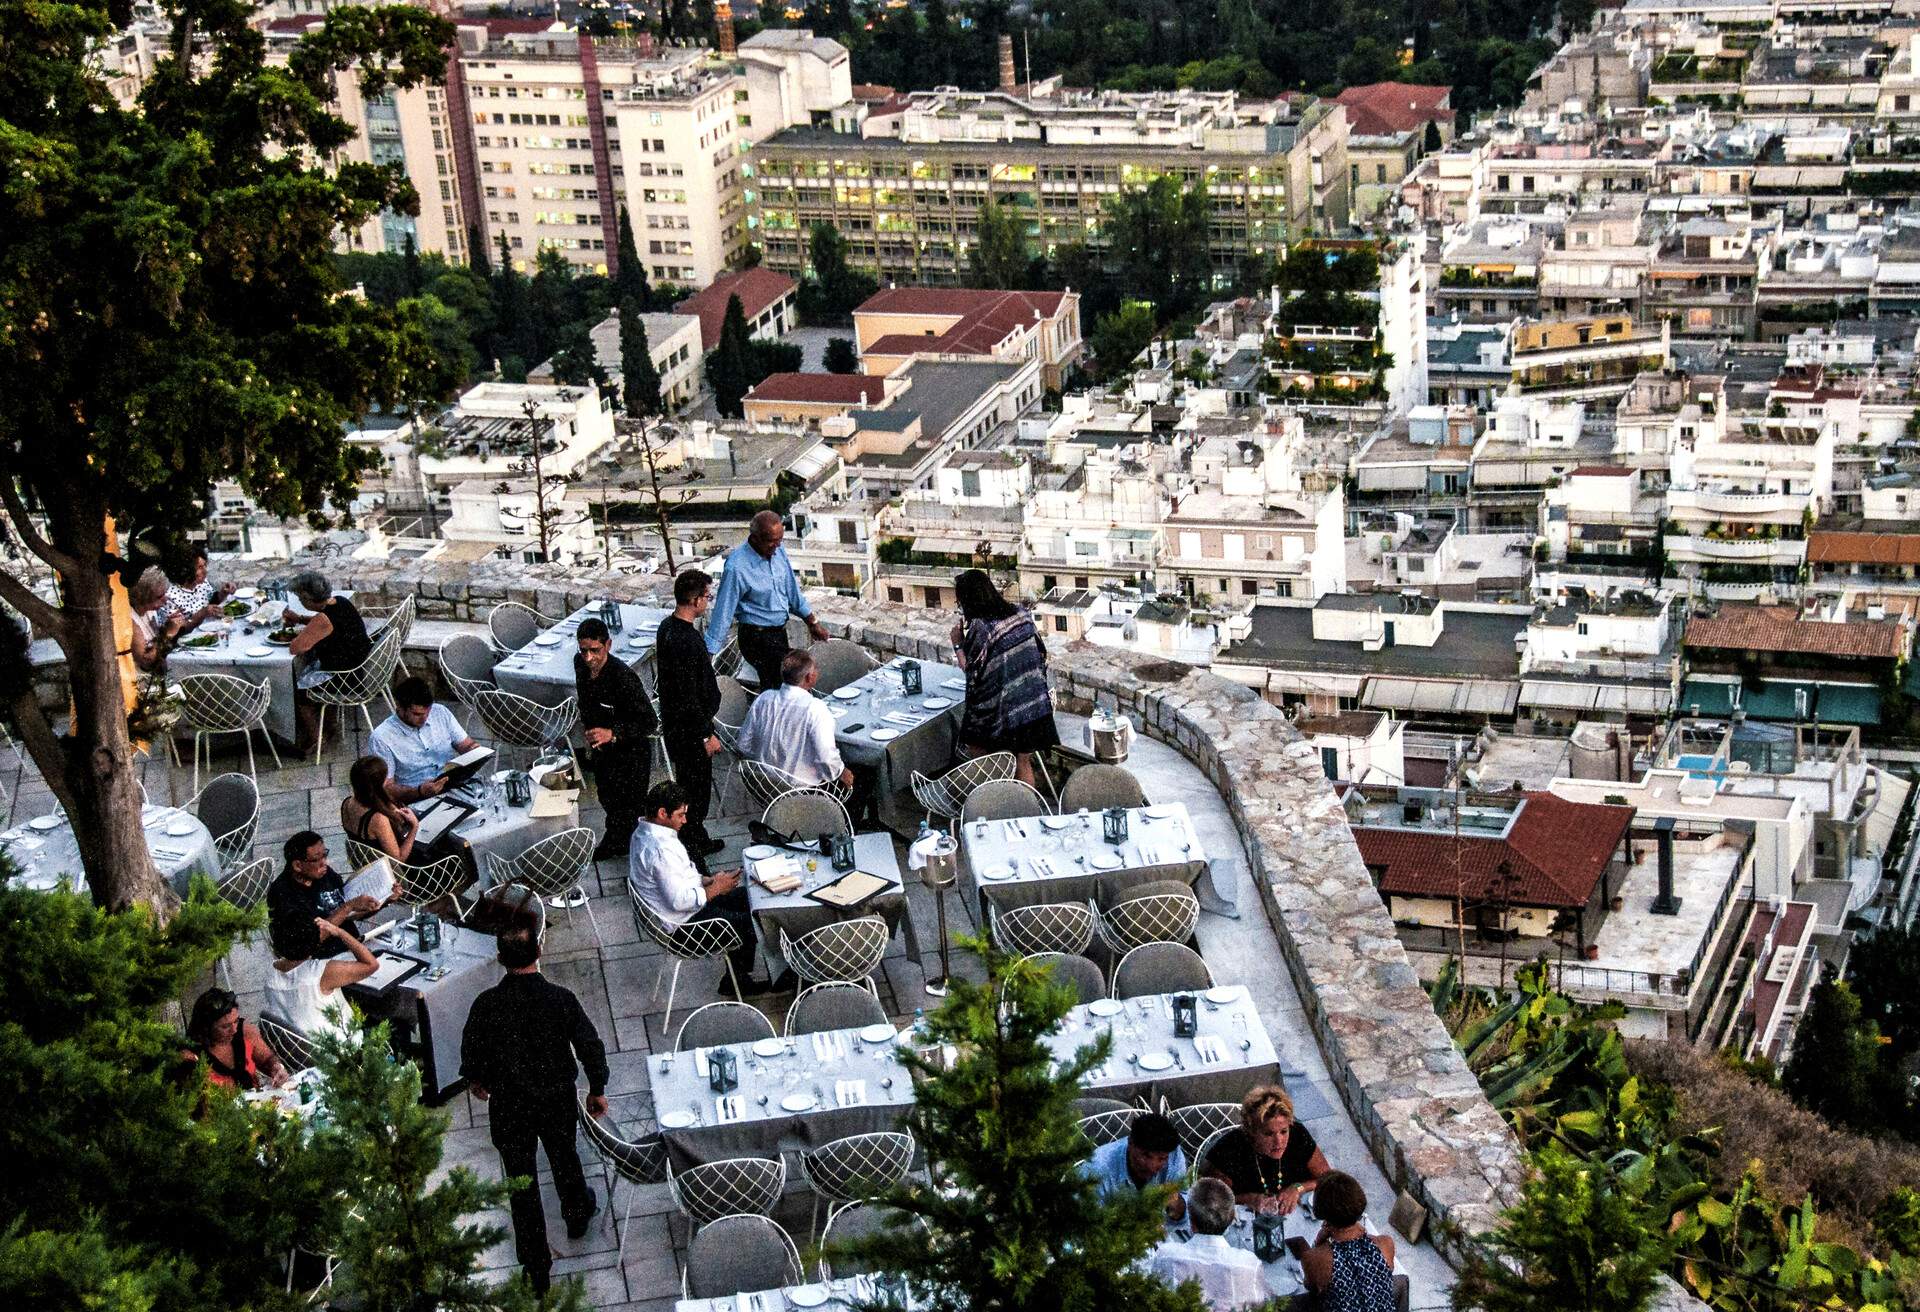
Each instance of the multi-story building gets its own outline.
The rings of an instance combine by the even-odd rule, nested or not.
[[[1350,203],[1355,218],[1368,218],[1398,203],[1400,184],[1432,146],[1440,149],[1452,138],[1455,114],[1450,105],[1450,88],[1394,82],[1344,88],[1335,99],[1346,108],[1349,126],[1348,160]]]
[[[1109,198],[1165,174],[1188,186],[1207,185],[1211,212],[1209,247],[1216,270],[1225,276],[1249,256],[1270,254],[1308,232],[1338,230],[1349,218],[1345,109],[1307,96],[1243,102],[1234,92],[1078,92],[1049,79],[1021,93],[944,90],[912,92],[900,112],[869,117],[863,101],[836,111],[832,127],[794,128],[761,142],[755,152],[758,218],[767,267],[797,274],[805,268],[808,232],[818,221],[832,224],[848,239],[850,260],[900,282],[953,284],[964,280],[979,209],[989,198],[1011,206],[1040,254],[1082,241],[1098,247]]]
[[[659,393],[664,408],[670,412],[692,400],[700,390],[703,359],[698,316],[670,313],[648,313],[641,316],[647,336],[650,359],[659,378]],[[625,387],[620,339],[621,322],[618,309],[592,328],[590,335],[597,363],[617,389]],[[548,360],[528,373],[529,383],[553,383],[553,360]],[[617,390],[617,395],[625,397],[624,390]]]
[[[1671,363],[1669,323],[1663,318],[1656,326],[1640,325],[1624,314],[1593,319],[1552,320],[1520,323],[1515,327],[1511,351],[1513,389],[1517,394],[1561,400],[1613,400],[1625,394],[1641,371],[1665,369]]]
[[[1669,232],[1647,267],[1640,313],[1644,322],[1670,323],[1675,335],[1742,339],[1753,335],[1757,286],[1766,251],[1765,239],[1756,241],[1749,225],[1719,219],[1697,218],[1685,221]]]
[[[1046,388],[1059,391],[1065,371],[1079,359],[1083,350],[1078,293],[894,287],[881,290],[853,311],[855,339],[865,374],[888,375],[914,356],[931,356],[943,359],[1020,360],[1039,359]]]
[[[483,382],[471,388],[413,437],[419,475],[426,488],[444,490],[470,480],[501,480],[533,473],[533,432],[539,431],[541,478],[565,478],[578,472],[587,460],[614,441],[614,425],[607,401],[593,385],[579,387]]]

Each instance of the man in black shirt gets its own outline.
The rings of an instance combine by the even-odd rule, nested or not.
[[[706,645],[694,622],[706,615],[712,603],[712,579],[697,568],[678,573],[674,582],[675,609],[659,626],[656,643],[656,665],[664,744],[677,781],[688,795],[687,821],[679,836],[697,864],[725,848],[723,842],[710,838],[704,827],[712,792],[712,757],[722,747],[714,731],[714,718],[720,706],[720,693]]]
[[[582,1238],[599,1202],[586,1183],[575,1143],[576,1056],[588,1079],[587,1111],[597,1117],[606,1115],[609,1070],[603,1042],[574,993],[539,974],[539,940],[527,930],[513,930],[499,936],[498,957],[507,977],[474,1000],[463,1031],[461,1073],[475,1097],[490,1104],[490,1138],[499,1153],[504,1174],[527,1182],[510,1196],[517,1255],[536,1293],[550,1288],[552,1257],[537,1177],[536,1148],[544,1146],[570,1240]]]
[[[284,924],[309,932],[315,917],[327,920],[355,938],[365,938],[358,919],[379,910],[380,903],[368,895],[346,899],[342,877],[329,867],[325,841],[317,832],[301,831],[287,840],[284,846],[285,870],[269,887],[266,898],[270,933]],[[343,940],[323,936],[317,956],[329,957],[346,950]]]
[[[574,663],[580,717],[606,819],[605,831],[593,855],[598,860],[626,855],[649,783],[652,737],[659,725],[640,677],[622,661],[610,656],[610,633],[602,619],[590,617],[582,620],[575,634],[579,650]]]

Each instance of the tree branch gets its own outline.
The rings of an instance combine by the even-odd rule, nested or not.
[[[80,564],[71,556],[55,547],[41,535],[34,526],[11,478],[0,478],[0,500],[16,532],[31,551],[59,572],[75,576],[83,571]]]
[[[16,728],[44,781],[71,818],[80,814],[66,776],[66,753],[29,686],[28,690],[14,700],[11,708]]]
[[[23,615],[36,627],[55,639],[66,650],[67,621],[64,615],[35,594],[13,575],[0,569],[0,599],[11,605]]]

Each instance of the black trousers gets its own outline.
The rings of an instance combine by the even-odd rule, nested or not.
[[[712,758],[705,747],[707,735],[696,737],[672,735],[666,738],[665,746],[676,780],[688,795],[687,823],[680,832],[681,840],[699,863],[704,861],[702,847],[710,840],[705,825],[711,802],[713,778]]]
[[[729,954],[735,975],[743,982],[752,974],[757,957],[757,938],[750,910],[750,900],[746,885],[742,883],[726,893],[712,899],[690,917],[688,923],[712,920],[725,920],[734,927],[741,940],[741,947]]]
[[[542,1200],[537,1180],[536,1148],[544,1147],[561,1205],[563,1219],[569,1226],[585,1222],[595,1203],[588,1189],[576,1145],[575,1089],[569,1085],[541,1091],[510,1093],[494,1090],[490,1103],[490,1138],[500,1155],[503,1171],[509,1177],[522,1177],[528,1182],[510,1195],[517,1259],[536,1283],[544,1279],[552,1261]]]
[[[627,851],[635,828],[642,814],[651,771],[652,744],[649,739],[636,744],[628,742],[616,752],[598,751],[593,754],[593,765],[599,798],[606,815],[604,839],[608,846],[619,853]]]
[[[780,665],[790,648],[785,625],[763,627],[742,622],[737,625],[737,641],[743,660],[755,670],[758,676],[761,691],[769,691],[781,686]]]

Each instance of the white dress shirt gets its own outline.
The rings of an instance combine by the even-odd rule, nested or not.
[[[699,872],[676,831],[642,819],[635,827],[630,844],[629,867],[630,879],[645,903],[671,928],[678,928],[706,903],[706,897]]]
[[[1195,1234],[1186,1243],[1170,1237],[1151,1253],[1149,1264],[1151,1272],[1172,1286],[1189,1280],[1198,1282],[1205,1303],[1216,1312],[1225,1312],[1267,1302],[1272,1296],[1265,1283],[1261,1262],[1252,1252],[1231,1247],[1224,1236]]]
[[[835,744],[835,720],[824,702],[798,686],[783,684],[778,690],[756,696],[742,727],[739,741],[742,754],[793,775],[802,785],[815,785],[837,778],[845,767]]]

